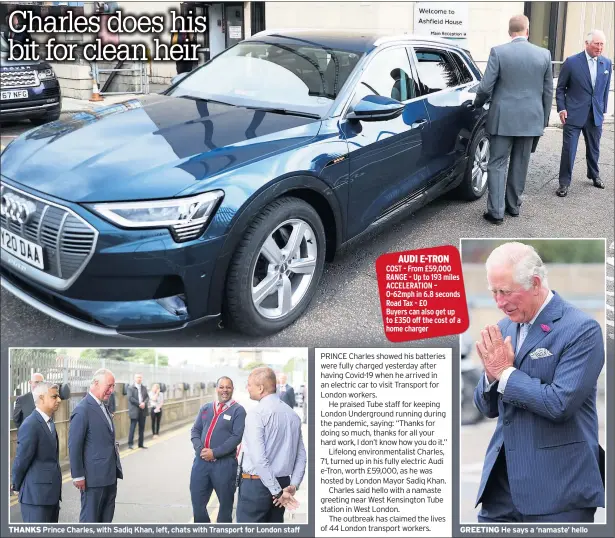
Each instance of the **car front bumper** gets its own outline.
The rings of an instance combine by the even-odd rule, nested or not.
[[[176,243],[167,229],[127,230],[118,228],[78,205],[62,202],[61,206],[83,220],[97,232],[91,253],[72,278],[59,279],[49,275],[49,267],[63,264],[50,251],[50,247],[42,243],[47,268],[43,271],[20,259],[5,249],[1,250],[0,270],[3,288],[28,304],[50,316],[69,325],[95,334],[135,336],[182,329],[201,322],[218,320],[220,311],[211,311],[209,292],[216,263],[226,236],[208,237],[207,230],[201,238],[183,243]],[[5,222],[6,229],[15,233],[15,227],[9,227]],[[46,200],[48,204],[59,204],[57,200]],[[23,195],[31,195],[23,190],[18,190]],[[17,188],[4,181],[12,190]],[[24,234],[24,239],[32,238]]]
[[[58,81],[56,79],[42,82],[38,87],[22,88],[15,89],[27,89],[29,98],[19,99],[3,100],[0,104],[0,120],[7,120],[37,118],[61,113],[61,93]]]

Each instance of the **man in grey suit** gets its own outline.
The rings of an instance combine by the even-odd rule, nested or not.
[[[40,373],[33,373],[29,382],[31,389],[31,391],[16,398],[13,411],[13,420],[18,430],[25,419],[35,410],[35,400],[33,396],[33,392],[37,385],[38,385],[44,381],[44,376]]]
[[[505,212],[514,217],[518,216],[534,139],[542,135],[547,125],[552,104],[553,86],[550,51],[528,43],[529,21],[525,15],[516,15],[509,20],[510,43],[492,47],[484,76],[478,88],[474,106],[481,107],[491,97],[491,102],[485,127],[490,137],[490,156],[488,166],[488,206],[484,218],[494,224],[502,224]],[[510,156],[507,178],[506,166]]]
[[[123,478],[118,446],[115,440],[115,429],[112,418],[108,411],[106,404],[115,387],[115,379],[112,371],[101,369],[95,372],[88,394],[75,408],[71,414],[68,444],[71,473],[75,487],[81,491],[81,502],[80,523],[112,523],[114,512],[118,478]]]
[[[138,447],[145,449],[144,442],[144,433],[145,423],[148,411],[148,407],[149,397],[147,388],[142,383],[143,378],[142,374],[138,373],[134,376],[135,381],[134,385],[128,388],[129,416],[130,420],[130,424],[128,442],[128,449],[134,449],[134,436],[136,427],[138,426],[139,437],[138,438]]]

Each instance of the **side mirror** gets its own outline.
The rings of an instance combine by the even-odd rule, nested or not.
[[[190,72],[183,72],[185,73],[181,73],[175,76],[171,79],[171,86],[175,85],[176,84],[186,77],[189,73]]]
[[[393,119],[402,114],[404,109],[404,104],[394,99],[383,96],[369,95],[359,101],[346,116],[346,119],[353,121],[381,121]]]

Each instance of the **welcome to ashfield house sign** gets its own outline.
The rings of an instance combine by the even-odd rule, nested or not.
[[[465,2],[416,2],[414,9],[414,34],[419,35],[463,40],[467,38],[468,26],[468,4]]]

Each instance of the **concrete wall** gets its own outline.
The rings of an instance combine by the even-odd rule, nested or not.
[[[161,433],[170,428],[175,424],[183,423],[194,419],[202,405],[213,398],[213,388],[209,386],[204,389],[196,388],[185,391],[179,387],[167,387],[166,398],[163,407],[163,415],[161,421]],[[128,397],[122,394],[124,384],[117,384],[115,393],[116,403],[116,411],[113,418],[116,431],[116,439],[120,442],[128,437],[130,422],[128,415]],[[68,401],[63,401],[54,417],[59,440],[60,455],[60,462],[68,458],[68,435],[70,414]],[[17,446],[17,432],[11,420],[10,441],[10,457],[11,465],[14,458]],[[79,401],[86,393],[71,394],[71,399],[75,398]],[[146,422],[146,435],[151,429],[150,418]],[[11,397],[11,410],[13,407],[14,397]]]
[[[58,63],[50,62],[53,68],[60,84],[62,96],[77,99],[89,99],[92,94],[92,86],[91,69],[89,65],[82,65],[78,63]]]
[[[371,31],[383,34],[395,34],[412,33],[414,28],[414,2],[266,2],[266,28],[314,28],[351,29]],[[512,16],[523,12],[523,2],[468,2],[469,11],[468,46],[475,60],[479,61],[488,59],[490,47],[508,41],[508,20]]]
[[[612,2],[567,2],[567,11],[565,35],[564,50],[564,58],[582,51],[585,47],[584,43],[586,34],[592,29],[601,29],[606,35],[605,49],[603,54],[609,58],[613,59],[615,55],[614,50],[615,35],[614,30],[615,4]]]

